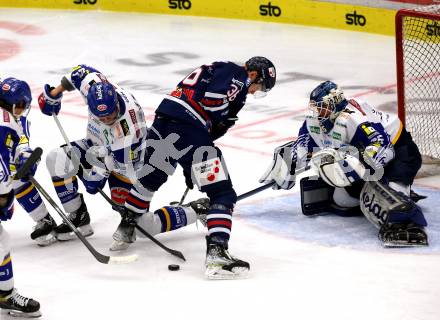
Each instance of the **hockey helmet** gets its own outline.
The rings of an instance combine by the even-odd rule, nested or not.
[[[25,81],[19,80],[15,78],[10,77],[3,80],[0,84],[0,101],[2,101],[3,106],[9,109],[9,110],[14,116],[18,116],[25,115],[29,112],[32,99],[31,91],[29,85]],[[15,111],[17,107],[23,109],[18,115]]]
[[[94,83],[89,89],[87,97],[87,101],[89,108],[90,112],[95,116],[99,118],[108,116],[112,114],[118,110],[118,101],[117,94],[113,85],[108,82],[101,82],[97,83]]]
[[[256,56],[249,59],[245,64],[247,71],[257,71],[258,75],[254,83],[262,84],[262,91],[267,92],[271,90],[275,86],[276,80],[276,71],[275,67],[271,61],[264,57]]]
[[[330,131],[339,112],[343,110],[347,106],[348,102],[345,98],[343,91],[332,81],[325,81],[319,85],[311,92],[310,97],[309,106],[312,111],[319,121],[322,128],[325,132]]]

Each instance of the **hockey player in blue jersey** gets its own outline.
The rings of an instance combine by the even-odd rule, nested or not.
[[[27,179],[13,180],[11,185],[14,191],[16,200],[36,223],[31,234],[31,239],[35,240],[38,245],[43,246],[49,245],[57,240],[55,231],[56,223],[49,213],[36,188]],[[20,127],[21,134],[19,138],[17,149],[17,154],[29,154],[30,150],[29,143],[30,134],[29,129],[30,125],[27,117],[28,109],[22,115],[13,115],[11,112],[3,111],[3,116],[0,120],[1,130],[9,130],[8,127]],[[12,91],[15,85],[22,83],[14,78],[8,78],[1,82],[2,86],[0,90],[0,106],[7,111],[8,106],[13,105],[14,99],[18,99],[16,93]],[[11,169],[14,169],[14,164],[10,162]]]
[[[303,168],[308,164],[317,171],[319,177],[301,179],[302,212],[306,215],[329,212],[341,215],[364,214],[379,230],[379,237],[385,246],[426,246],[428,242],[424,228],[427,224],[421,209],[410,199],[410,188],[421,165],[421,155],[409,132],[407,132],[397,117],[377,110],[365,102],[354,98],[346,99],[341,89],[333,82],[327,81],[322,83],[311,92],[309,105],[313,113],[307,117],[299,131],[297,140],[276,148],[272,164],[262,178],[261,182],[273,181],[275,188],[290,189],[295,185],[295,169]]]
[[[148,136],[150,144],[146,151],[145,163],[155,167],[146,174],[138,175],[139,182],[131,189],[125,205],[125,214],[142,222],[136,217],[149,210],[149,204],[154,194],[162,185],[178,164],[182,167],[188,187],[196,184],[200,190],[208,195],[207,222],[208,229],[206,263],[206,277],[213,279],[238,277],[248,272],[250,264],[229,255],[228,246],[232,223],[232,214],[237,197],[232,185],[221,150],[213,142],[224,135],[228,130],[238,120],[237,115],[245,103],[247,94],[263,96],[274,87],[276,79],[275,66],[265,57],[252,57],[243,66],[230,62],[217,62],[197,68],[184,78],[170,94],[165,97],[156,110],[156,115]],[[128,242],[134,241],[134,225],[127,222],[124,240]],[[206,202],[202,203],[192,203],[192,207],[199,211],[206,209]],[[154,149],[152,141],[157,141]]]
[[[29,86],[26,82],[13,78],[7,78],[0,82],[0,203],[0,221],[6,221],[11,219],[14,209],[14,200],[17,196],[17,191],[27,194],[31,192],[36,195],[35,199],[41,204],[41,200],[38,194],[28,182],[18,182],[12,179],[15,171],[20,168],[30,155],[32,151],[26,142],[28,137],[26,116],[29,111],[32,98]],[[41,315],[39,303],[32,299],[21,296],[14,287],[14,280],[12,268],[12,261],[10,251],[10,243],[8,234],[0,223],[0,308],[13,315],[29,317],[37,317]],[[26,185],[30,191],[23,191],[23,189],[13,189],[18,184],[21,186]],[[32,174],[36,172],[36,163],[31,170]],[[29,204],[26,200],[24,208],[29,210]],[[21,199],[26,198],[25,194]]]
[[[68,145],[49,151],[46,161],[55,188],[64,208],[69,214],[69,218],[85,237],[94,233],[90,223],[90,217],[82,194],[78,193],[78,184],[77,177],[82,181],[88,193],[95,194],[108,183],[113,201],[117,204],[123,206],[135,179],[134,173],[143,163],[143,146],[145,142],[147,127],[145,121],[143,110],[132,94],[108,80],[102,73],[92,67],[85,65],[78,65],[69,73],[64,76],[57,87],[45,86],[44,91],[39,98],[39,104],[43,113],[47,115],[57,114],[60,110],[62,97],[64,91],[78,90],[85,100],[88,106],[89,114],[86,139],[70,142],[75,149],[81,165],[75,164],[75,160],[70,153],[72,149]],[[197,218],[195,211],[187,207],[179,210],[167,206],[143,217],[143,226],[149,233],[154,234],[170,231],[195,222]],[[126,249],[132,241],[126,241],[125,228],[127,220],[123,219],[113,235],[113,242],[109,248],[113,251]],[[56,228],[58,240],[69,240],[75,238],[74,234],[67,224],[63,223]]]
[[[89,236],[93,234],[93,230],[90,224],[90,217],[82,194],[78,192],[78,185],[77,176],[81,179],[88,193],[96,194],[108,181],[112,199],[117,203],[122,204],[132,184],[126,174],[128,165],[135,165],[140,156],[138,152],[139,143],[145,135],[146,128],[143,110],[131,93],[112,83],[99,71],[92,67],[85,65],[78,65],[62,78],[60,84],[56,87],[45,85],[44,90],[39,97],[39,105],[43,113],[47,115],[58,114],[61,108],[61,102],[64,91],[78,90],[87,104],[89,113],[86,138],[69,143],[73,146],[81,165],[75,164],[70,153],[73,148],[65,145],[49,152],[46,161],[56,191],[65,210],[69,213],[68,217],[84,236]],[[65,222],[56,228],[58,239],[63,241],[72,239],[76,236]],[[108,159],[105,164],[101,162],[94,163],[93,159],[97,160],[99,154],[100,159]]]

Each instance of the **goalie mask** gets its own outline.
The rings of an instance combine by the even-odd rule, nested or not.
[[[256,56],[248,60],[245,64],[247,71],[255,71],[259,74],[253,83],[261,84],[262,88],[261,93],[258,97],[262,97],[275,86],[276,80],[276,71],[275,67],[271,61],[264,57]]]
[[[339,113],[346,107],[348,103],[344,96],[343,91],[339,89],[337,85],[333,82],[329,81],[325,81],[318,86],[312,91],[310,95],[309,108],[313,111],[314,115],[319,121],[320,125],[324,132],[329,132],[333,128],[334,122]]]
[[[0,83],[0,105],[8,111],[12,113],[15,117],[26,116],[29,112],[32,99],[31,92],[29,85],[24,81],[13,78],[7,78]]]

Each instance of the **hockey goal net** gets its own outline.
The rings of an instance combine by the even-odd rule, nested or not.
[[[440,5],[435,5],[406,10],[400,10],[396,15],[396,51],[397,73],[398,114],[407,129],[411,133],[423,156],[425,163],[440,164]]]

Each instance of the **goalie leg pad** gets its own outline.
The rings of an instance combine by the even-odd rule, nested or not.
[[[422,227],[428,225],[421,210],[410,198],[394,190],[384,183],[372,181],[365,184],[361,192],[360,203],[361,211],[371,223],[380,229],[382,225],[387,224],[402,223],[409,224],[411,223]]]

